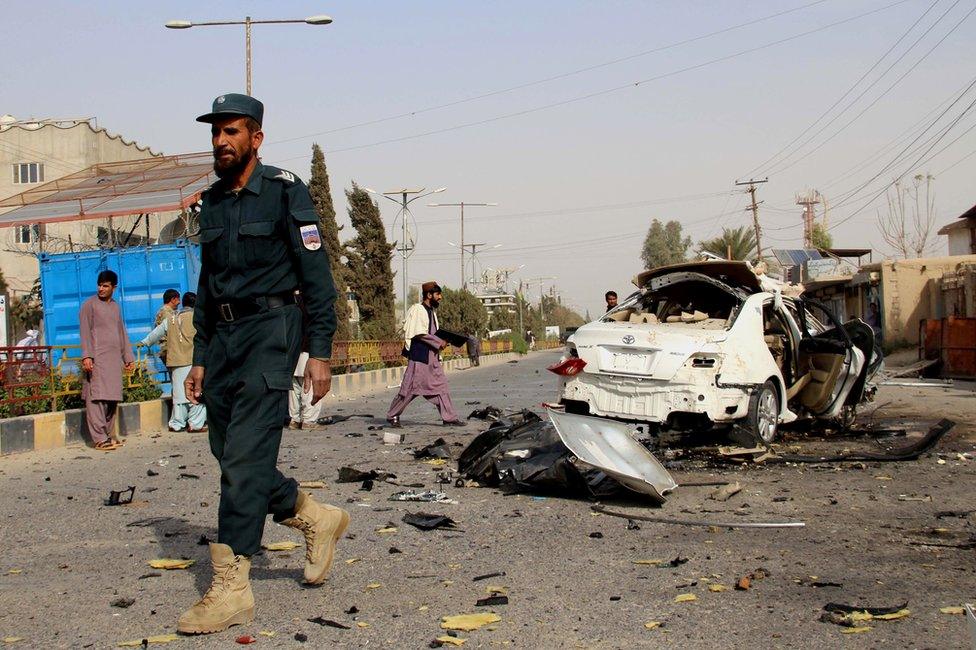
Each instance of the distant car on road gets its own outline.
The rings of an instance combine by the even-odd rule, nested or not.
[[[798,297],[796,288],[755,273],[749,262],[719,260],[678,264],[643,272],[634,280],[639,289],[599,320],[582,326],[569,338],[563,359],[548,369],[559,376],[559,400],[567,412],[648,424],[657,429],[699,430],[739,424],[767,443],[775,440],[780,424],[803,418],[853,421],[854,410],[868,395],[867,384],[883,363],[871,328],[860,319],[841,324],[822,304]]]

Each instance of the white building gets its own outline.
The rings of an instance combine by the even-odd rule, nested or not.
[[[0,201],[101,163],[146,159],[160,155],[148,148],[98,127],[95,118],[19,120],[8,114],[0,117]],[[145,243],[145,237],[158,238],[162,217],[145,218],[136,230],[132,230],[136,218],[80,220],[45,224],[23,225],[0,229],[0,267],[11,295],[21,295],[30,291],[39,275],[35,254],[40,251],[59,252],[90,249],[128,239],[130,244]],[[9,211],[13,206],[0,207],[0,214]]]

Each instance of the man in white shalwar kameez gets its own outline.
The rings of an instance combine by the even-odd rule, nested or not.
[[[387,420],[392,427],[400,427],[400,415],[414,398],[420,396],[425,398],[437,407],[444,424],[448,426],[464,426],[464,422],[460,421],[452,403],[444,371],[439,358],[440,351],[446,348],[449,343],[436,336],[438,325],[436,310],[442,298],[441,288],[435,281],[422,284],[422,302],[414,305],[407,311],[404,326],[405,347],[404,351],[409,360],[400,388],[388,411]]]

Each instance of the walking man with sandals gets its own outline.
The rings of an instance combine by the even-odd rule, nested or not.
[[[79,312],[79,326],[82,351],[82,397],[85,402],[85,412],[87,424],[95,449],[102,451],[113,451],[123,444],[113,437],[113,430],[119,402],[123,399],[122,391],[123,369],[130,372],[134,366],[134,356],[118,303],[112,299],[118,283],[118,275],[110,270],[103,270],[97,277],[97,294],[83,302]]]
[[[210,447],[221,468],[221,491],[218,521],[218,541],[209,545],[214,579],[205,596],[179,618],[178,631],[191,634],[216,632],[254,620],[255,603],[249,579],[250,557],[259,551],[266,517],[303,533],[306,545],[304,582],[315,586],[323,582],[331,569],[336,544],[348,526],[349,514],[340,508],[319,504],[276,468],[292,377],[303,339],[303,317],[309,357],[304,370],[304,389],[311,392],[315,404],[331,389],[330,355],[336,325],[335,294],[328,256],[321,242],[318,218],[306,185],[291,172],[261,164],[257,152],[263,140],[263,103],[247,95],[228,94],[217,97],[210,112],[196,119],[210,125],[217,182],[203,193],[201,214],[202,265],[194,315],[195,334],[192,367],[184,385],[188,400],[207,406]]]

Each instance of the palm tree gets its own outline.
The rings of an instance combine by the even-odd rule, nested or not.
[[[735,260],[743,260],[756,261],[756,242],[753,230],[746,225],[735,229],[723,228],[722,236],[712,239],[699,242],[699,251],[711,253],[720,257]]]

